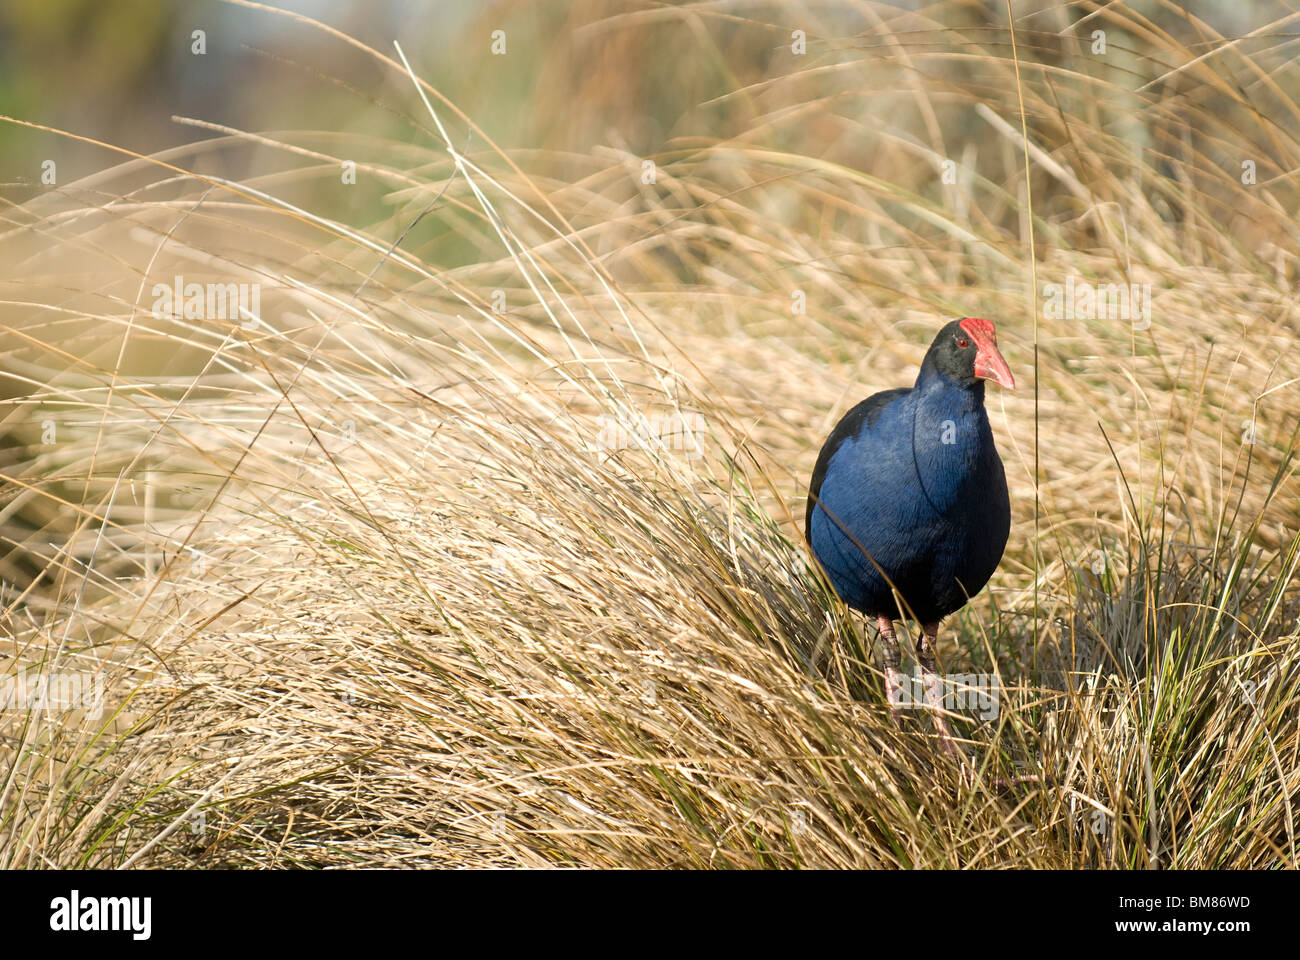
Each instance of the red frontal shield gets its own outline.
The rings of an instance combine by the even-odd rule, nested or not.
[[[1006,361],[998,348],[995,329],[992,322],[982,318],[965,318],[960,323],[960,327],[971,336],[977,348],[974,371],[976,377],[991,380],[1008,389],[1015,389],[1015,380]]]

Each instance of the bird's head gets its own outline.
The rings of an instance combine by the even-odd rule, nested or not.
[[[995,327],[991,321],[979,318],[963,318],[949,323],[940,330],[928,352],[925,365],[932,364],[937,371],[962,385],[971,385],[984,380],[991,380],[1008,389],[1015,389],[1014,378],[1006,361],[998,349]]]

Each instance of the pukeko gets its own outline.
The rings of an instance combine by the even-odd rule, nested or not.
[[[941,685],[935,669],[935,641],[940,620],[960,608],[985,585],[1002,558],[1010,527],[1010,506],[1005,476],[984,404],[986,379],[1014,390],[1014,378],[997,345],[994,325],[986,319],[963,318],[944,325],[929,348],[913,387],[887,390],[864,399],[844,416],[826,440],[812,474],[806,513],[806,538],[841,599],[878,622],[887,695],[894,720],[904,699],[899,647],[892,621],[911,618],[922,626],[916,649],[926,696],[945,750],[959,756],[943,715]]]

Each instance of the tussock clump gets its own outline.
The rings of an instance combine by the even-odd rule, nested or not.
[[[1246,186],[1221,170],[1236,136],[1294,170],[1296,143],[1240,91],[1273,68],[1274,49],[1237,46],[1229,62],[1113,3],[1092,19],[1152,46],[1118,66],[1077,61],[1058,32],[1019,32],[1020,82],[1004,25],[969,31],[891,7],[871,7],[853,45],[812,39],[813,60],[785,68],[770,57],[776,22],[727,19],[718,55],[731,61],[658,151],[653,185],[627,143],[539,143],[523,160],[506,154],[392,57],[331,36],[411,89],[408,141],[383,152],[373,138],[216,129],[207,143],[130,163],[5,212],[2,357],[9,387],[3,457],[4,672],[96,677],[103,711],[39,701],[0,715],[0,863],[10,866],[260,866],[1296,867],[1298,509],[1294,468],[1296,339],[1294,184],[1277,175]],[[943,758],[920,711],[890,725],[863,633],[812,566],[799,532],[807,473],[832,422],[863,394],[910,380],[938,318],[990,315],[1024,390],[990,405],[1013,493],[1013,537],[997,577],[941,634],[945,667],[996,685],[993,711],[957,710],[967,766]],[[1065,318],[1035,298],[1068,276],[1083,284],[1149,283],[1151,317]],[[260,284],[257,312],[160,316],[152,290],[176,279]],[[349,224],[303,205],[351,155],[397,213]],[[1142,91],[1176,65],[1201,98]],[[247,150],[248,176],[223,181],[205,161]],[[539,118],[572,106],[562,84],[537,90]],[[564,14],[617,32],[624,22],[597,4]],[[963,157],[956,184],[938,178],[947,157]],[[635,98],[608,76],[601,97]]]

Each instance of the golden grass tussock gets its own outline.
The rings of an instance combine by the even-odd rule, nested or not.
[[[840,35],[808,14],[808,56],[790,58],[790,25],[762,5],[735,20],[695,5],[650,10],[579,4],[529,115],[539,146],[507,154],[391,51],[332,36],[342,55],[372,58],[390,81],[383,98],[407,126],[403,137],[208,127],[209,139],[148,158],[113,155],[106,172],[3,208],[0,338],[4,379],[0,654],[0,863],[8,867],[279,867],[551,865],[610,867],[1296,867],[1300,511],[1294,461],[1300,386],[1293,71],[1276,72],[1288,39],[1231,44],[1194,24],[1213,57],[1177,23],[1111,3],[1090,16],[1116,47],[1099,61],[1055,6],[1016,22],[1015,53],[1004,18],[953,25],[881,4],[861,7],[862,26]],[[837,602],[802,542],[803,495],[819,444],[838,416],[868,392],[909,383],[937,323],[954,315],[990,316],[1022,390],[989,398],[1013,499],[1013,537],[995,580],[939,634],[945,671],[995,679],[996,710],[956,715],[966,766],[945,759],[922,712],[890,725],[866,629]],[[574,98],[626,104],[630,71],[572,76],[561,65],[592,47],[638,52],[665,30],[715,40],[708,57],[681,71],[679,123],[651,153],[614,136],[580,149],[583,118],[546,130]],[[312,204],[351,160],[378,199],[325,214]],[[1122,316],[1055,303],[1051,286],[1141,298]],[[190,315],[158,306],[179,278],[202,289]],[[215,157],[236,157],[249,172],[235,180],[213,173]],[[75,704],[54,694],[72,676]]]

